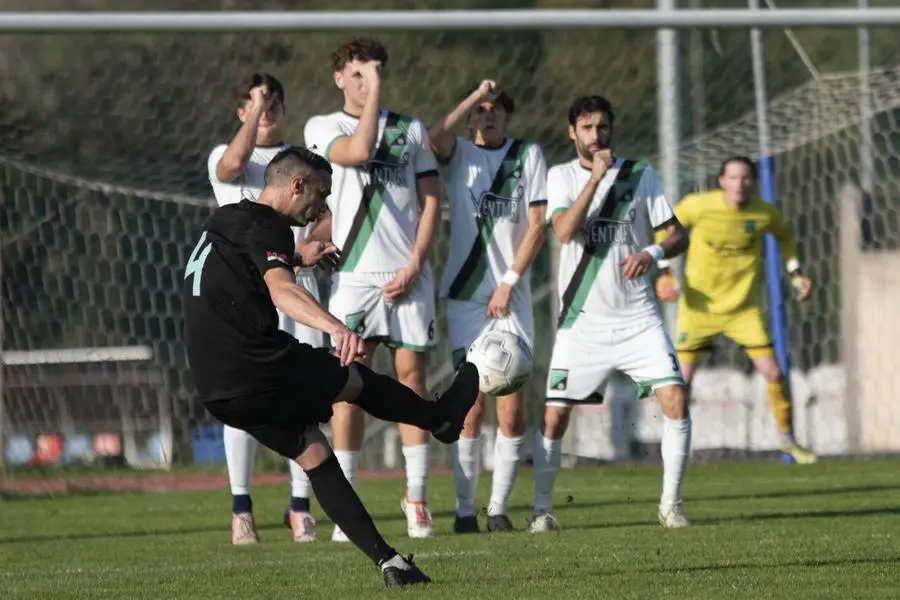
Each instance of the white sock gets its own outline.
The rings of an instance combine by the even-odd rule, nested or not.
[[[292,460],[288,460],[290,471],[290,476],[291,496],[294,498],[309,498],[310,484],[308,477],[304,470]]]
[[[663,433],[661,443],[661,449],[664,471],[661,504],[676,502],[681,500],[681,488],[690,453],[691,433],[692,422],[690,417],[683,420],[673,420],[663,416]]]
[[[402,447],[402,451],[404,456],[407,480],[407,499],[411,501],[420,502],[426,502],[426,483],[429,467],[430,446],[427,443],[419,445]]]
[[[538,433],[536,437],[537,446],[534,458],[534,474],[535,484],[534,513],[547,512],[552,512],[552,493],[556,477],[560,468],[562,452],[562,440],[553,440],[545,438],[542,434]]]
[[[226,461],[232,495],[250,495],[250,485],[258,442],[255,438],[245,431],[228,426],[224,426],[223,436]]]
[[[345,476],[353,489],[356,489],[356,483],[358,471],[358,467],[359,451],[345,450],[335,450],[334,454],[338,461]]]
[[[498,430],[494,451],[494,467],[492,479],[492,488],[488,512],[488,516],[503,515],[507,514],[507,502],[515,481],[520,457],[520,453],[524,440],[524,435],[510,438],[505,436]]]
[[[457,442],[453,444],[452,453],[452,458],[457,499],[456,515],[463,517],[477,516],[475,502],[478,478],[481,465],[481,435],[475,438],[460,437]]]

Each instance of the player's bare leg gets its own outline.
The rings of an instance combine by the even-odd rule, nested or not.
[[[295,460],[308,474],[313,489],[324,511],[341,529],[353,543],[380,567],[386,585],[392,587],[431,582],[430,578],[421,571],[412,561],[412,557],[405,558],[398,554],[381,536],[355,491],[344,475],[340,465],[329,447],[326,439],[318,427],[307,427],[304,435],[307,446]],[[354,382],[348,380],[348,386],[353,386]]]
[[[524,440],[525,423],[523,405],[523,392],[519,392],[496,398],[497,407],[498,429],[494,451],[494,466],[492,478],[492,488],[488,510],[487,528],[492,532],[506,532],[515,530],[507,514],[507,502],[516,478],[521,450]]]
[[[691,432],[691,421],[685,386],[678,383],[657,388],[655,392],[663,413],[663,431],[661,443],[661,450],[664,470],[662,495],[660,502],[658,518],[661,525],[668,528],[688,527],[690,523],[684,515],[681,494],[683,480],[690,454]]]
[[[452,454],[457,501],[454,525],[454,532],[459,534],[468,533],[479,533],[479,528],[477,520],[476,497],[477,484],[481,468],[482,445],[481,438],[481,430],[486,398],[484,394],[479,392],[475,403],[468,413],[459,439],[454,445]]]
[[[346,477],[354,489],[356,488],[359,456],[364,438],[365,426],[365,415],[363,410],[358,406],[345,402],[338,402],[333,405],[333,415],[330,423],[332,430],[332,441],[335,455]],[[366,358],[358,361],[371,369],[372,358],[377,348],[377,343],[373,341],[366,341]],[[332,542],[349,542],[347,537],[336,524],[332,532]]]
[[[534,501],[533,516],[527,531],[534,533],[545,533],[551,531],[556,523],[552,513],[552,494],[555,480],[561,466],[562,446],[562,439],[569,425],[572,407],[553,404],[548,404],[545,409],[544,416],[543,434],[539,435],[534,454]]]
[[[401,507],[407,518],[409,536],[413,538],[433,537],[435,532],[433,519],[427,503],[427,480],[430,454],[429,433],[413,426],[400,424],[398,427],[401,438],[407,478],[407,487],[401,501]],[[426,354],[402,347],[393,349],[393,358],[398,381],[422,397],[426,397],[425,371],[426,367]]]
[[[780,438],[779,450],[798,464],[811,464],[816,462],[817,458],[815,454],[797,444],[793,431],[793,423],[792,404],[783,374],[770,350],[766,354],[754,356],[754,352],[750,352],[751,358],[757,371],[765,378],[768,399],[779,430]]]

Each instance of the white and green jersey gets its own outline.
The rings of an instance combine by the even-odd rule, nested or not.
[[[509,139],[500,147],[493,149],[478,147],[469,140],[458,138],[448,164],[439,166],[449,199],[451,243],[441,282],[441,295],[452,299],[477,301],[487,304],[506,271],[512,267],[518,247],[527,232],[529,207],[547,203],[546,164],[541,148],[537,144]],[[530,269],[522,277],[521,286],[530,286]]]
[[[570,328],[577,322],[603,328],[629,326],[650,318],[659,318],[659,312],[649,276],[627,281],[623,276],[621,262],[630,255],[654,243],[654,229],[674,218],[673,210],[664,195],[660,180],[647,163],[618,159],[597,186],[586,216],[582,231],[569,243],[561,245],[558,274],[559,328]],[[588,181],[591,173],[577,159],[551,168],[548,174],[548,221],[572,205]]]
[[[345,166],[333,164],[332,193],[327,202],[333,216],[332,241],[342,252],[341,272],[393,272],[409,264],[421,213],[416,182],[418,178],[437,175],[437,165],[429,143],[426,129],[419,119],[382,110],[379,121],[379,130],[373,158],[365,165]],[[328,159],[331,146],[338,138],[353,135],[360,120],[340,110],[331,114],[312,117],[307,123],[304,132],[306,146]]]

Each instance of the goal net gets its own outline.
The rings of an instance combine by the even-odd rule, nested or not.
[[[126,464],[146,464],[166,435],[164,464],[221,463],[221,429],[196,400],[183,346],[181,289],[184,265],[201,226],[214,207],[206,170],[208,152],[236,132],[234,85],[250,72],[271,72],[286,85],[286,140],[301,143],[304,122],[312,115],[339,109],[339,96],[331,80],[329,51],[353,31],[333,33],[119,34],[0,35],[0,220],[5,418],[0,419],[5,468],[17,470],[34,463],[40,440],[60,438],[62,446],[84,436],[116,438]],[[883,334],[895,321],[886,313],[896,297],[889,263],[896,262],[900,75],[889,32],[872,32],[872,86],[875,192],[858,194],[861,167],[859,75],[856,71],[856,32],[801,30],[793,43],[782,31],[765,30],[764,41],[779,201],[799,241],[802,260],[818,286],[812,301],[800,307],[788,301],[799,441],[824,454],[894,451],[900,419],[890,400],[893,336]],[[385,87],[386,105],[433,122],[485,76],[497,79],[517,100],[512,134],[541,143],[550,164],[572,158],[565,110],[576,95],[601,92],[614,104],[616,152],[658,164],[658,117],[655,37],[652,31],[503,31],[489,32],[393,32],[381,35],[391,54]],[[683,31],[681,65],[683,142],[678,176],[684,193],[714,184],[720,159],[729,154],[759,154],[748,31]],[[743,355],[726,344],[703,364],[694,387],[694,445],[696,454],[772,452],[778,441],[759,378],[751,377]],[[578,408],[564,448],[571,459],[618,460],[657,456],[662,419],[653,399],[635,403],[629,382],[616,380],[604,406]],[[527,388],[529,432],[539,426],[555,318],[551,253],[545,248],[532,271],[537,339],[535,376]],[[371,421],[361,466],[377,470],[403,467],[395,428]],[[124,364],[113,359],[82,363],[70,354],[52,370],[53,350],[148,347],[150,358]],[[439,312],[439,349],[429,357],[429,387],[441,390],[451,374],[443,313]],[[446,223],[432,253],[438,275],[448,243]],[[136,368],[148,378],[138,389],[115,378]],[[870,287],[848,291],[847,259],[855,277]],[[436,467],[450,464],[446,447],[435,448]],[[102,391],[83,382],[113,375]],[[41,363],[16,363],[12,357],[42,356]],[[495,420],[489,406],[485,436],[492,437]],[[254,2],[231,2],[228,9],[255,9]],[[75,8],[103,8],[102,2],[83,2]],[[855,208],[847,222],[840,213],[855,201]],[[377,367],[389,369],[387,356],[379,355]],[[28,7],[56,8],[49,0]],[[847,398],[851,378],[858,397]],[[848,330],[855,345],[848,359]],[[853,239],[859,221],[863,238]],[[129,9],[149,8],[136,0]],[[128,427],[141,431],[128,439]]]

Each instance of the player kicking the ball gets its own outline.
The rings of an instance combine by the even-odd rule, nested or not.
[[[484,81],[429,131],[432,147],[439,162],[450,202],[451,246],[441,285],[441,296],[447,299],[448,331],[455,364],[464,361],[468,347],[485,331],[500,330],[516,334],[533,349],[534,328],[529,268],[545,239],[546,199],[546,164],[539,145],[505,137],[507,126],[515,107],[513,99],[492,81]],[[496,439],[492,490],[487,513],[487,530],[501,533],[515,529],[507,515],[507,500],[514,484],[526,424],[521,391],[496,398],[499,432]],[[479,532],[475,501],[481,454],[480,441],[485,397],[481,393],[452,452],[458,500],[454,528],[457,533]],[[472,140],[455,137],[451,130],[465,116]]]
[[[306,145],[327,158],[334,167],[335,193],[328,199],[333,218],[330,237],[342,252],[341,264],[334,276],[329,309],[366,340],[367,366],[379,342],[392,350],[397,379],[420,395],[425,395],[425,355],[435,344],[435,303],[433,277],[427,256],[439,219],[439,182],[436,162],[429,146],[426,128],[418,119],[381,109],[381,72],[388,60],[387,51],[378,40],[363,37],[351,39],[334,50],[332,66],[335,84],[343,91],[344,110],[311,118],[304,129]],[[400,428],[407,475],[407,488],[400,503],[407,517],[409,537],[430,537],[434,535],[433,519],[427,505],[426,482],[429,466],[428,433],[402,424]],[[356,479],[358,455],[363,441],[364,415],[357,405],[343,404],[335,407],[332,429],[337,456],[352,484]],[[336,541],[346,540],[338,527],[331,537]]]
[[[329,421],[334,402],[350,403],[380,419],[413,425],[430,432],[443,443],[455,442],[478,393],[478,369],[464,362],[449,389],[435,402],[429,402],[394,380],[353,361],[365,354],[363,339],[319,305],[309,292],[295,283],[292,258],[295,246],[291,226],[305,226],[325,212],[326,199],[331,192],[331,167],[322,157],[305,149],[291,148],[277,154],[265,168],[265,187],[255,201],[246,200],[217,209],[207,222],[186,266],[184,291],[186,343],[190,368],[200,397],[208,411],[225,424],[251,433],[259,442],[302,467],[323,510],[361,551],[380,567],[387,586],[429,582],[428,577],[384,541],[343,472],[318,424]],[[278,329],[277,308],[297,322],[331,335],[337,357],[325,349],[315,349]]]
[[[675,353],[654,296],[648,274],[656,260],[681,254],[688,247],[688,238],[662,192],[661,183],[648,164],[616,157],[611,150],[614,116],[610,103],[600,95],[576,98],[569,111],[569,135],[575,145],[578,158],[550,169],[547,182],[549,223],[561,244],[558,280],[560,306],[559,323],[548,375],[543,435],[534,457],[535,485],[534,515],[529,530],[536,533],[552,529],[552,490],[561,462],[561,443],[574,404],[602,402],[601,394],[612,370],[624,373],[638,385],[639,396],[654,390],[663,411],[662,455],[664,470],[662,494],[658,516],[663,527],[684,527],[690,525],[682,510],[681,486],[689,456],[691,424],[683,381]],[[664,231],[667,235],[660,245],[653,245],[654,231]]]
[[[756,167],[748,157],[738,156],[724,160],[720,173],[718,190],[686,196],[676,208],[675,213],[680,222],[691,231],[691,236],[695,241],[686,257],[685,284],[678,306],[676,349],[685,381],[689,384],[694,373],[697,354],[719,335],[724,335],[743,347],[766,383],[769,400],[781,437],[780,450],[796,463],[807,464],[816,462],[815,454],[798,445],[794,437],[790,395],[782,373],[778,365],[763,317],[760,283],[763,271],[763,242],[766,232],[772,233],[786,258],[786,265],[799,302],[811,295],[812,281],[801,272],[793,238],[778,209],[759,198],[753,191],[756,185]],[[673,301],[677,294],[674,276],[666,269],[657,281],[657,292],[663,300]]]
[[[255,201],[263,189],[265,168],[273,157],[288,146],[282,139],[285,95],[282,84],[272,74],[254,74],[239,87],[237,113],[242,125],[230,144],[217,145],[208,158],[209,177],[219,207],[246,199]],[[224,429],[224,446],[233,502],[232,543],[238,545],[252,544],[259,541],[252,510],[250,484],[258,442],[249,433],[226,425]],[[292,530],[294,539],[297,543],[317,540],[315,520],[310,512],[308,477],[294,461],[288,461],[290,466],[291,501],[285,515],[285,522]],[[279,313],[280,327],[304,343],[323,348],[325,340],[321,332],[295,323],[283,313]],[[296,268],[296,281],[318,299],[318,286],[312,270],[312,258],[308,255],[303,267]],[[324,249],[322,242],[306,242],[311,226],[293,228],[298,252],[301,256]],[[325,255],[334,253],[334,247],[329,244]]]

